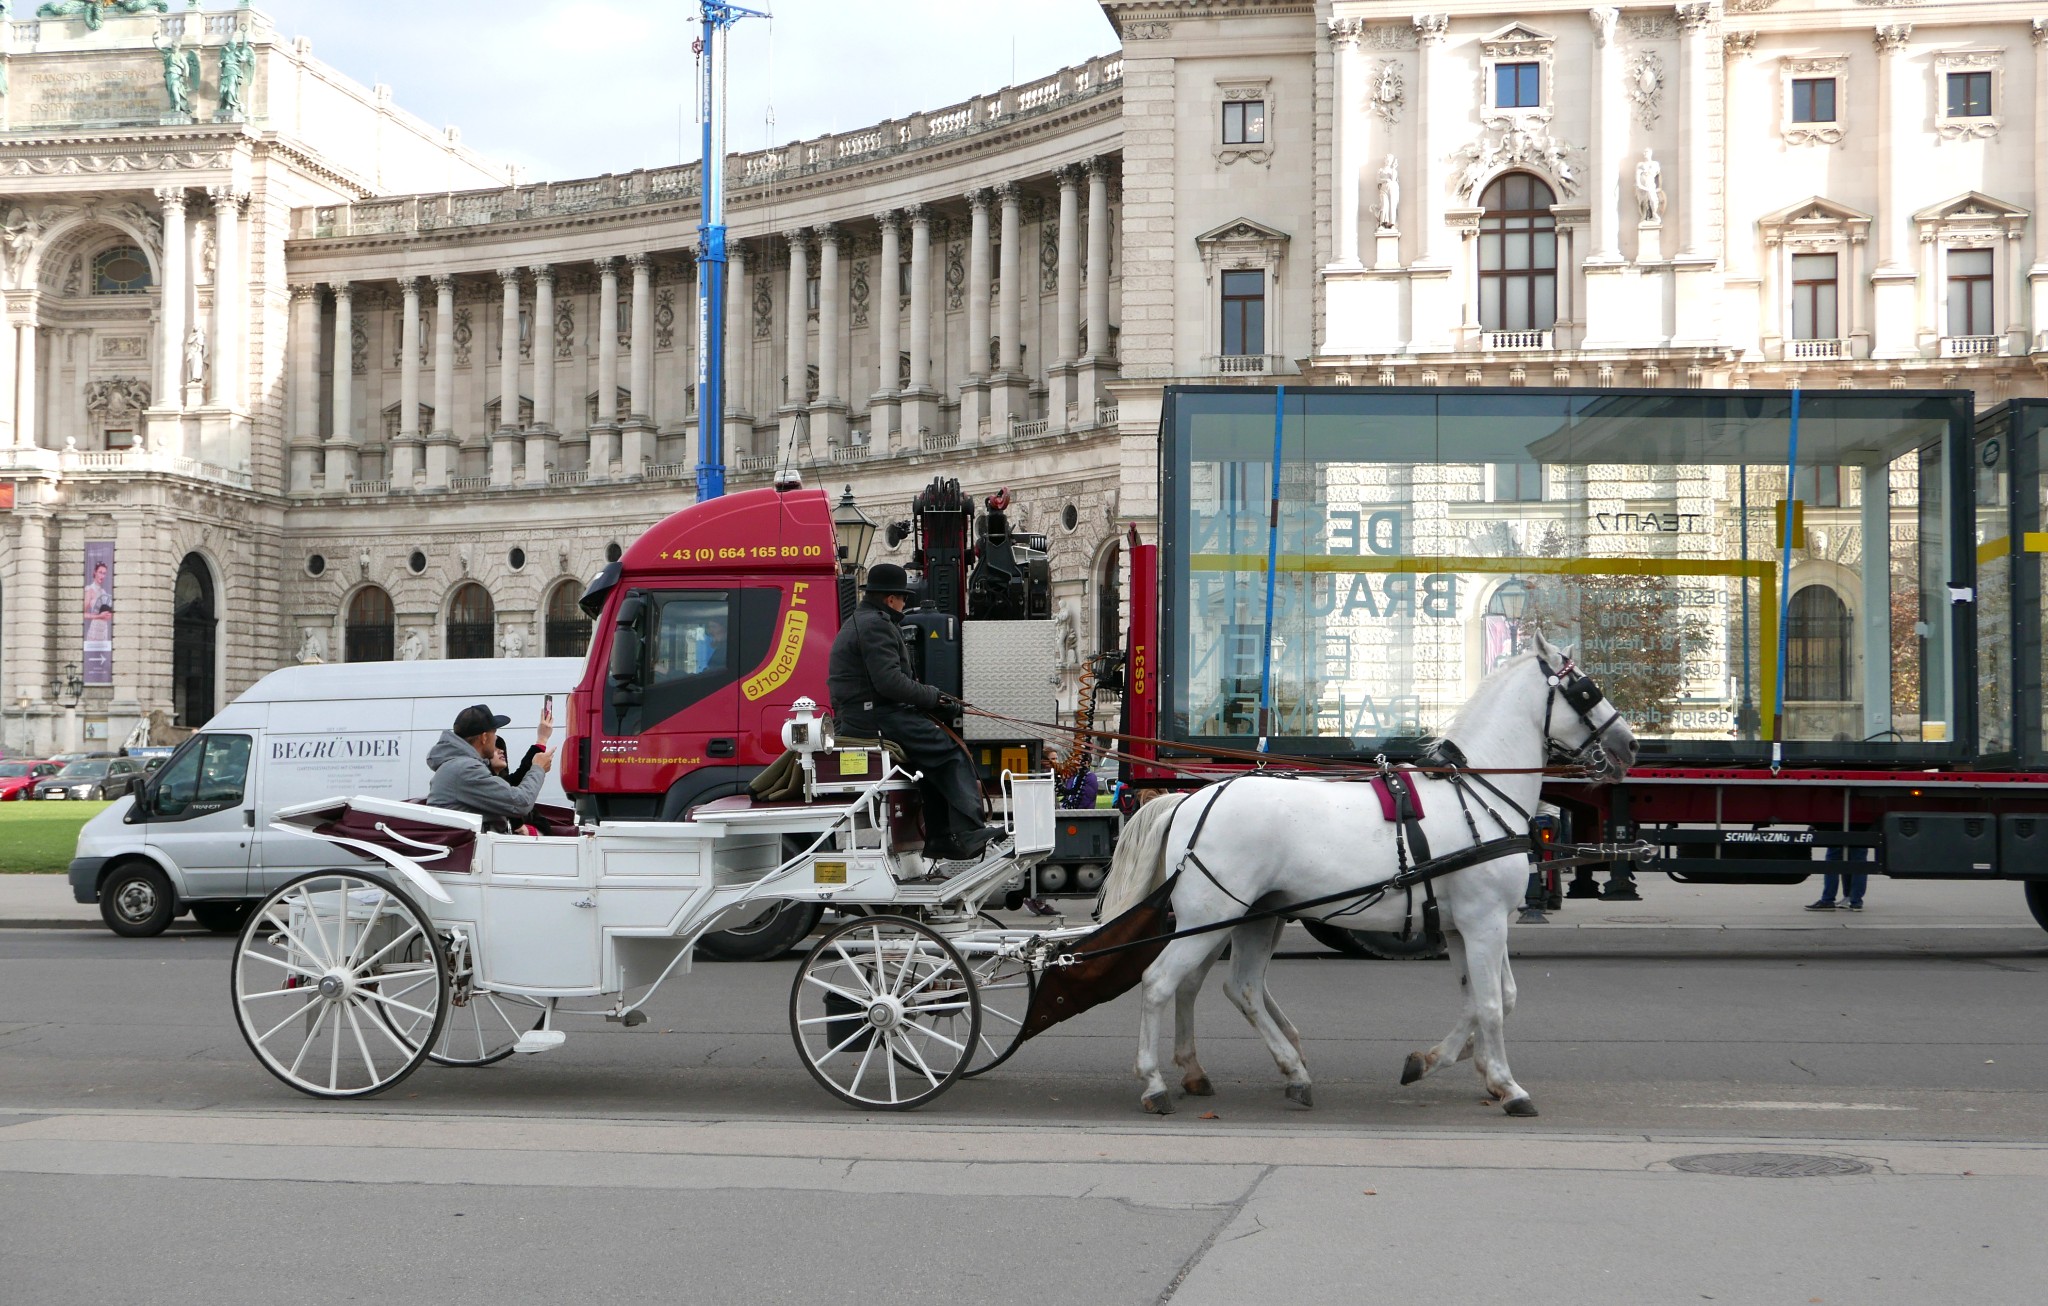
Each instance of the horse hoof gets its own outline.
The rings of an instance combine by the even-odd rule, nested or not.
[[[1165,1115],[1174,1113],[1175,1108],[1168,1094],[1163,1091],[1156,1093],[1149,1093],[1143,1096],[1142,1103],[1144,1109],[1148,1114]]]
[[[1427,1071],[1427,1065],[1421,1053],[1410,1053],[1406,1059],[1400,1081],[1401,1085],[1409,1085],[1423,1078]]]
[[[1190,1077],[1183,1081],[1183,1092],[1189,1096],[1206,1097],[1215,1095],[1215,1091],[1211,1082],[1206,1076]]]
[[[1304,1108],[1312,1108],[1312,1086],[1308,1084],[1290,1084],[1285,1086],[1285,1095],[1288,1100],[1295,1103]]]
[[[1538,1116],[1539,1112],[1531,1097],[1524,1095],[1507,1102],[1504,1107],[1505,1114],[1511,1117],[1530,1118]]]

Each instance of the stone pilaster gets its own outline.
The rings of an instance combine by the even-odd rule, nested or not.
[[[1000,290],[997,364],[990,386],[990,415],[993,436],[1005,437],[1017,422],[1029,420],[1029,381],[1022,368],[1022,307],[1027,279],[1022,252],[1021,192],[1015,184],[1006,182],[995,187],[1000,209]]]
[[[1078,385],[1078,358],[1080,351],[1081,252],[1080,247],[1080,191],[1086,172],[1073,164],[1058,170],[1056,177],[1059,185],[1056,332],[1056,360],[1048,370],[1049,402],[1055,425],[1068,430],[1081,425]]]
[[[534,417],[525,437],[522,457],[527,486],[545,486],[558,457],[558,439],[555,421],[555,348],[554,344],[555,280],[554,269],[549,265],[536,265],[531,268],[535,291],[532,318],[532,348]]]
[[[160,260],[160,321],[158,357],[158,383],[153,405],[151,447],[159,449],[181,449],[183,442],[183,367],[189,287],[187,283],[186,190],[182,187],[169,187],[154,192],[162,210],[164,226]],[[25,341],[21,374],[24,410],[32,410],[35,373],[29,364],[32,359],[33,344]],[[34,425],[26,422],[28,440],[33,443]]]
[[[243,317],[248,297],[247,272],[242,254],[242,212],[249,196],[233,186],[220,186],[208,191],[214,202],[216,235],[216,267],[214,291],[214,340],[211,363],[210,398],[213,405],[240,412],[247,406],[242,380],[244,370]]]
[[[812,436],[817,448],[836,448],[846,439],[848,410],[841,375],[842,333],[841,247],[837,229],[829,223],[813,229],[819,252],[819,394],[810,405]]]
[[[1369,119],[1360,96],[1363,85],[1358,42],[1364,25],[1361,20],[1332,18],[1328,24],[1333,56],[1333,166],[1332,185],[1335,232],[1332,271],[1356,271],[1362,267],[1360,252],[1360,185]]]
[[[426,482],[429,489],[446,490],[455,471],[457,450],[453,428],[454,398],[454,276],[440,273],[432,278],[436,293],[434,367],[433,427],[426,447]]]
[[[314,473],[321,468],[318,428],[318,345],[319,311],[318,287],[311,284],[293,284],[290,288],[290,317],[288,339],[290,358],[291,408],[288,434],[289,488],[292,493],[310,493]]]
[[[334,303],[334,339],[330,415],[330,435],[324,450],[324,489],[328,494],[343,493],[357,472],[358,443],[354,431],[352,346],[353,325],[352,290],[349,282],[329,283]]]
[[[653,298],[651,286],[652,264],[646,253],[635,253],[626,260],[632,275],[632,292],[629,345],[629,416],[621,434],[621,475],[639,478],[654,459],[656,440],[653,416],[656,411],[653,380]]]
[[[911,259],[909,304],[910,352],[908,384],[902,395],[900,426],[904,446],[913,449],[921,446],[924,436],[938,432],[939,396],[931,384],[932,313],[931,300],[931,211],[919,204],[906,210],[911,230]]]
[[[901,259],[901,216],[893,209],[874,215],[879,229],[879,254],[871,284],[872,314],[877,336],[875,390],[869,401],[870,426],[869,439],[872,457],[886,456],[893,448],[891,437],[897,422],[902,305],[899,290]]]
[[[744,242],[730,239],[727,244],[725,361],[724,374],[725,398],[725,455],[729,466],[741,455],[753,452],[753,437],[752,332],[749,325],[750,299],[747,293],[747,252]]]
[[[1111,340],[1110,302],[1110,254],[1111,228],[1108,181],[1117,162],[1106,156],[1097,156],[1087,162],[1088,183],[1087,278],[1086,294],[1087,336],[1077,388],[1083,426],[1093,426],[1096,405],[1108,397],[1107,383],[1117,378],[1117,366]]]
[[[961,442],[965,444],[988,438],[990,421],[988,382],[991,338],[990,315],[993,276],[991,266],[989,209],[992,198],[990,190],[982,189],[969,193],[970,223],[968,250],[967,330],[965,363],[956,371],[961,375],[959,417]]]
[[[1920,79],[1909,63],[1909,47],[1913,30],[1911,24],[1881,24],[1872,33],[1878,54],[1876,151],[1879,205],[1875,221],[1878,265],[1872,274],[1874,313],[1873,358],[1911,358],[1919,354],[1916,332],[1918,280],[1914,262],[1917,251],[1911,227],[1913,176],[1910,168],[1901,165],[1900,156],[1907,142],[1915,139],[1924,110]]]
[[[421,369],[420,310],[420,290],[418,277],[403,277],[398,280],[401,301],[399,330],[400,394],[398,424],[387,462],[388,477],[392,490],[402,492],[414,490],[420,469],[422,438],[419,425]]]
[[[782,404],[779,413],[778,457],[795,447],[801,431],[808,434],[808,253],[808,234],[800,228],[784,233],[789,255],[784,331],[785,355]]]
[[[596,349],[595,381],[596,411],[589,437],[588,480],[602,480],[611,478],[620,453],[620,430],[617,417],[618,345],[618,290],[617,257],[603,257],[594,261],[599,273],[599,297],[593,333]]]
[[[500,377],[500,409],[497,429],[491,433],[489,468],[492,486],[509,486],[515,482],[515,463],[523,452],[519,426],[520,377],[519,342],[520,268],[508,267],[496,271],[501,284]]]

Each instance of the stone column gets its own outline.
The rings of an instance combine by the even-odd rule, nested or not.
[[[319,315],[318,287],[310,284],[294,284],[289,287],[290,309],[288,340],[291,403],[287,433],[289,492],[299,494],[310,492],[314,473],[322,467],[318,433],[318,337]]]
[[[989,242],[989,206],[992,198],[990,190],[982,189],[969,193],[970,216],[966,357],[960,375],[959,437],[965,443],[987,438],[990,415],[988,389],[990,331],[990,302],[993,294]]]
[[[2048,231],[2044,231],[2038,207],[2048,198],[2048,18],[2035,18],[2030,21],[2034,55],[2034,91],[2032,147],[2033,191],[2036,215],[2028,224],[2033,250],[2032,264],[2026,274],[2029,290],[2029,312],[2025,325],[2028,343],[2014,342],[2016,347],[2029,348],[2033,351],[2048,351]]]
[[[842,394],[840,367],[841,295],[840,239],[836,228],[829,224],[822,224],[813,230],[819,249],[819,339],[818,350],[820,382],[818,398],[810,406],[813,437],[822,436],[826,448],[838,448],[846,439],[848,406]]]
[[[0,297],[0,449],[16,445],[17,424],[15,419],[17,399],[16,368],[19,346],[18,328],[5,304],[4,297]]]
[[[1022,255],[1021,192],[1014,183],[1004,183],[995,188],[1001,206],[1000,301],[997,373],[992,381],[990,396],[992,434],[1005,438],[1016,423],[1030,418],[1028,384],[1022,365],[1022,305],[1026,292],[1027,271]]]
[[[1369,122],[1359,98],[1362,87],[1359,47],[1363,24],[1359,19],[1331,19],[1328,24],[1333,56],[1332,153],[1332,183],[1335,229],[1333,269],[1360,270],[1360,180],[1363,167],[1366,128]]]
[[[1080,189],[1084,175],[1081,167],[1070,165],[1057,170],[1059,188],[1056,335],[1057,358],[1049,370],[1051,411],[1060,426],[1069,430],[1080,425],[1077,364],[1080,351]]]
[[[637,253],[626,257],[632,276],[629,353],[629,417],[621,436],[621,476],[640,477],[654,460],[656,445],[654,415],[656,410],[653,383],[653,297],[651,285],[652,263],[647,253]]]
[[[736,466],[739,456],[753,453],[752,333],[749,325],[750,301],[746,291],[746,250],[743,241],[729,238],[727,246],[726,295],[725,423],[725,456],[729,466]]]
[[[515,478],[515,460],[521,455],[522,443],[519,430],[520,369],[519,364],[519,335],[520,269],[516,267],[498,268],[502,300],[500,349],[500,410],[498,426],[491,436],[489,472],[493,487],[513,485]]]
[[[435,412],[426,450],[426,478],[428,489],[447,489],[455,468],[456,447],[452,424],[454,409],[454,277],[448,273],[432,277],[436,293],[433,404]]]
[[[211,402],[216,406],[240,409],[245,401],[242,385],[242,318],[248,292],[241,252],[242,210],[248,195],[233,187],[214,187],[209,192],[214,201],[216,226],[215,331],[211,362]]]
[[[872,310],[877,336],[876,388],[869,401],[871,456],[884,457],[892,450],[891,434],[896,428],[901,346],[900,243],[901,218],[898,212],[890,209],[874,216],[880,231],[879,255],[872,283]]]
[[[39,379],[37,355],[39,324],[35,308],[32,304],[17,324],[19,355],[16,413],[16,443],[27,448],[40,447],[38,416]],[[176,440],[178,428],[174,425],[169,428]],[[163,447],[153,438],[151,447]],[[174,443],[168,447],[175,449],[179,446]]]
[[[1082,407],[1081,422],[1092,427],[1097,404],[1106,397],[1105,383],[1117,375],[1111,345],[1109,268],[1111,235],[1108,190],[1109,176],[1114,162],[1105,155],[1088,160],[1089,196],[1087,243],[1086,344],[1077,398]]]
[[[49,511],[42,505],[20,504],[14,511],[19,520],[13,574],[6,596],[7,647],[10,697],[45,701],[51,679],[49,609],[50,566],[48,557]],[[61,590],[74,605],[78,602],[77,591],[66,584]],[[75,640],[80,626],[74,620],[67,622]],[[24,740],[23,747],[36,757],[32,740]]]
[[[590,429],[587,479],[608,480],[619,457],[620,431],[617,420],[618,338],[618,291],[617,258],[603,257],[594,261],[600,275],[597,319],[593,329],[597,350],[595,377],[596,412]]]
[[[931,210],[922,204],[907,209],[911,233],[910,288],[908,312],[910,333],[908,386],[903,393],[900,424],[903,446],[910,449],[922,448],[925,436],[937,433],[939,420],[938,394],[931,385],[932,317],[931,298]]]
[[[535,265],[531,270],[535,284],[532,336],[534,418],[524,440],[525,483],[531,486],[546,486],[548,472],[556,461],[558,450],[555,422],[554,273],[551,265]]]
[[[401,293],[400,324],[400,401],[397,433],[391,449],[389,479],[393,490],[402,492],[414,489],[419,470],[422,440],[419,426],[421,369],[420,310],[420,290],[418,277],[403,277],[398,282]]]
[[[786,295],[784,384],[780,413],[778,454],[791,448],[800,428],[808,433],[807,401],[808,339],[808,237],[802,229],[784,233],[789,255]]]
[[[1899,154],[1917,140],[1923,100],[1920,79],[1906,62],[1913,29],[1910,24],[1885,24],[1875,27],[1874,38],[1878,53],[1876,158],[1878,174],[1877,250],[1878,266],[1872,274],[1874,311],[1872,356],[1878,358],[1917,357],[1915,243],[1911,227],[1913,170],[1902,166]],[[1847,293],[1857,293],[1857,287],[1846,287]]]
[[[187,235],[185,216],[186,192],[182,186],[154,191],[163,211],[164,230],[160,256],[161,287],[158,386],[153,405],[161,416],[151,437],[151,448],[178,450],[183,442],[182,424],[175,416],[182,412],[184,343],[188,292],[186,255]],[[21,386],[25,395],[32,391],[35,372],[26,363],[32,355],[32,345],[24,349]],[[32,440],[34,429],[31,425],[27,431]]]
[[[331,401],[331,435],[324,451],[324,490],[330,494],[344,492],[357,470],[357,446],[353,426],[352,292],[350,282],[329,283],[335,303]]]
[[[1623,166],[1626,99],[1623,92],[1622,45],[1616,29],[1620,14],[1619,8],[1593,8],[1589,13],[1597,51],[1591,98],[1592,141],[1588,198],[1593,250],[1588,261],[1603,263],[1620,263],[1620,176]]]

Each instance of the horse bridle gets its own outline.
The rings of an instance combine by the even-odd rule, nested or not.
[[[1605,698],[1599,686],[1567,657],[1562,658],[1555,670],[1539,655],[1536,660],[1549,688],[1544,715],[1546,754],[1551,761],[1585,767],[1597,779],[1608,775],[1615,769],[1613,761],[1602,744],[1603,734],[1621,719],[1618,711],[1611,711],[1606,721],[1596,724],[1589,714]],[[1548,734],[1548,726],[1555,701],[1561,697],[1590,731],[1590,737],[1576,749],[1569,748]]]

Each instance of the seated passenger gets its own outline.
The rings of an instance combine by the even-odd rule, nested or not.
[[[427,804],[484,816],[488,828],[510,828],[511,822],[524,820],[535,804],[553,758],[543,747],[532,754],[532,769],[515,785],[493,771],[492,762],[497,754],[496,731],[510,723],[508,717],[493,713],[488,706],[480,704],[465,708],[429,750],[427,760],[432,772]]]

